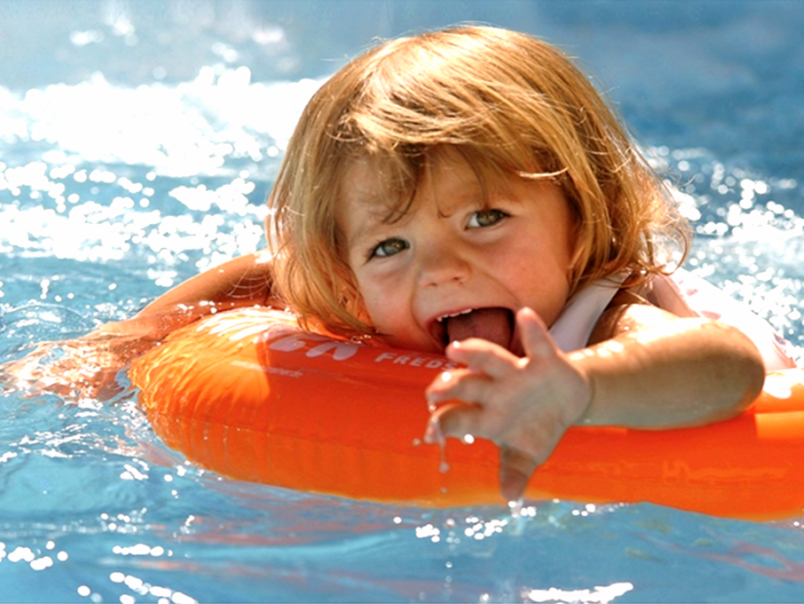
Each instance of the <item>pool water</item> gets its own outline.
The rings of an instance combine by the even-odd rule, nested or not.
[[[472,20],[521,29],[559,43],[595,73],[656,163],[672,175],[698,238],[688,265],[768,318],[801,352],[804,303],[804,4],[793,1],[713,1],[439,2],[344,0],[204,2],[4,0],[0,10],[0,362],[20,358],[33,343],[77,336],[106,321],[128,317],[167,288],[224,260],[262,247],[263,201],[303,104],[325,78],[376,37]],[[496,506],[440,510],[362,503],[228,480],[191,464],[155,437],[130,391],[103,405],[89,398],[67,405],[59,396],[6,386],[0,401],[0,601],[18,602],[425,601],[623,602],[632,601],[804,601],[804,516],[759,524],[692,514],[649,504],[596,506],[582,502],[528,502],[519,518]]]

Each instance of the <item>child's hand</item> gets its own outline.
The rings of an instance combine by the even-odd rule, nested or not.
[[[133,359],[150,349],[175,327],[191,319],[192,315],[184,311],[177,311],[173,314],[139,316],[128,320],[105,324],[88,334],[75,339],[37,344],[25,357],[0,365],[0,383],[7,392],[21,391],[28,396],[37,396],[47,392],[58,395],[68,402],[78,402],[86,399],[109,400],[124,390],[117,378],[118,372]]]
[[[442,406],[434,412],[426,440],[432,443],[436,438],[435,430],[439,427],[443,435],[462,438],[468,435],[490,439],[500,446],[500,483],[503,496],[512,502],[521,496],[533,471],[546,460],[567,428],[584,414],[591,400],[591,390],[587,379],[555,345],[541,320],[530,308],[519,310],[516,318],[526,357],[520,358],[499,346],[485,340],[473,338],[449,345],[446,354],[449,359],[466,365],[466,369],[458,369],[443,373],[427,388],[427,399],[432,405],[456,399],[468,404],[456,403]]]
[[[40,343],[23,358],[0,365],[0,382],[5,390],[10,392],[19,391],[30,397],[47,393],[57,394],[67,402],[78,402],[88,399],[105,401],[122,392],[123,388],[117,380],[117,373],[133,358],[145,352],[154,345],[155,341],[131,336],[104,336],[94,333],[84,337],[65,341]]]

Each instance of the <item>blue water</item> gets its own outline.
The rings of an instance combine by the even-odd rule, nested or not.
[[[0,361],[19,358],[32,343],[81,335],[100,323],[129,316],[175,283],[219,262],[262,246],[263,203],[297,114],[319,83],[374,38],[464,21],[480,21],[526,30],[564,46],[596,75],[657,165],[672,174],[698,237],[689,265],[769,318],[800,350],[804,342],[804,102],[804,3],[793,1],[360,1],[78,1],[2,0],[0,4]],[[583,601],[804,601],[804,516],[771,523],[751,523],[691,514],[648,504],[594,506],[579,502],[527,502],[524,516],[515,519],[496,507],[435,510],[368,504],[231,481],[194,466],[158,441],[129,393],[106,405],[87,398],[69,405],[56,396],[15,388],[0,400],[0,601],[156,602],[227,601]]]

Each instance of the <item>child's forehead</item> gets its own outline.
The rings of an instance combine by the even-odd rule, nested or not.
[[[390,178],[387,172],[387,166],[376,158],[360,157],[348,162],[340,182],[339,199],[350,205],[357,203],[371,206],[383,202],[387,203],[387,196],[391,186],[389,182]]]
[[[349,162],[340,183],[339,198],[348,205],[358,204],[366,206],[371,212],[386,216],[389,210],[398,210],[410,206],[415,197],[430,196],[439,201],[439,205],[449,204],[450,200],[465,201],[465,197],[476,201],[478,197],[484,197],[489,187],[500,179],[493,178],[490,169],[479,168],[471,164],[458,153],[453,151],[428,154],[418,166],[404,174],[394,162],[376,157],[360,157]]]
[[[383,217],[388,215],[391,205],[388,199],[388,187],[376,162],[368,158],[359,158],[349,162],[345,167],[338,185],[337,200],[334,210],[336,224],[348,239],[361,238],[374,227],[383,221]]]
[[[436,212],[440,217],[445,218],[489,207],[502,197],[510,203],[520,198],[510,187],[515,176],[511,175],[507,179],[500,171],[486,170],[480,173],[466,160],[457,155],[440,158],[423,167],[415,180],[407,186],[396,186],[384,162],[368,157],[356,159],[347,165],[339,185],[338,200],[334,209],[334,217],[343,243],[350,248],[376,243],[376,239],[390,235],[398,228],[407,224],[421,212]]]

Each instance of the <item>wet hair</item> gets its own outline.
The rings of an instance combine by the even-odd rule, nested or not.
[[[561,50],[526,34],[489,27],[463,27],[388,41],[353,60],[326,82],[309,101],[293,134],[269,200],[268,241],[275,255],[276,291],[308,326],[346,335],[373,333],[347,258],[335,214],[346,171],[357,160],[369,159],[380,168],[390,220],[407,212],[426,168],[445,148],[460,153],[483,182],[498,175],[549,179],[562,188],[574,218],[574,253],[569,277],[573,292],[602,277],[624,272],[630,274],[625,286],[635,285],[651,274],[667,270],[661,251],[666,241],[679,242],[682,256],[687,250],[686,230],[661,182],[635,146],[617,117],[587,78]]]

